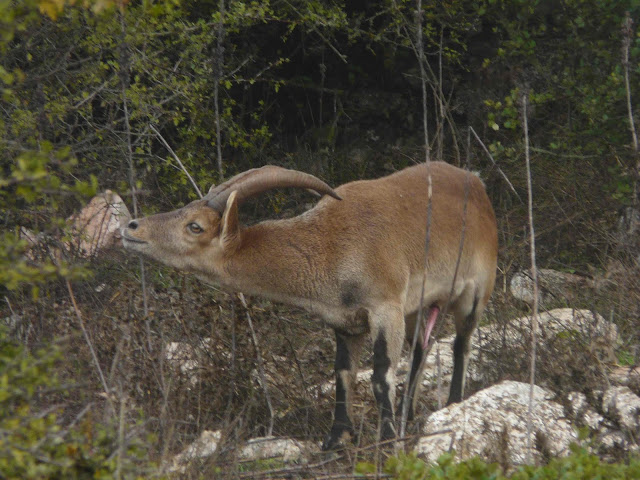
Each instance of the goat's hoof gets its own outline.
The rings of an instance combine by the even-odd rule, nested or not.
[[[385,442],[394,443],[390,440],[395,440],[397,437],[396,431],[393,422],[390,420],[383,420],[381,428],[380,437],[380,442]]]
[[[339,427],[333,427],[330,433],[326,436],[322,446],[322,451],[335,451],[344,449],[354,440],[354,433],[351,428]]]

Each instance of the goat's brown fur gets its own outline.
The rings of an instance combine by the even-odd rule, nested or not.
[[[303,307],[320,316],[337,331],[338,347],[336,362],[337,398],[334,426],[324,448],[333,448],[353,431],[350,416],[350,393],[357,366],[357,355],[368,332],[374,343],[374,390],[381,412],[384,439],[393,436],[394,373],[404,341],[412,339],[424,275],[428,193],[427,166],[421,163],[380,179],[351,182],[334,190],[343,200],[326,196],[311,210],[291,219],[267,221],[248,227],[239,225],[236,196],[232,193],[222,214],[209,207],[206,200],[196,201],[176,211],[132,221],[122,232],[125,247],[228,288]],[[457,337],[454,347],[455,366],[449,402],[458,401],[462,398],[470,337],[491,295],[495,281],[497,254],[497,232],[495,215],[482,183],[477,176],[442,162],[431,162],[429,167],[432,183],[430,240],[426,265],[426,283],[423,306],[444,308],[448,303],[455,318]],[[463,230],[464,242],[455,284],[452,288]],[[419,384],[418,362],[411,380]],[[203,230],[196,233],[189,228],[194,222]],[[422,347],[418,341],[417,357],[422,358]]]

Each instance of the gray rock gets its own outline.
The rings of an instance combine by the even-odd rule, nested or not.
[[[604,421],[604,417],[598,413],[588,404],[586,395],[579,392],[573,392],[568,395],[568,399],[570,403],[569,407],[573,418],[587,426],[592,430],[596,430],[600,429]]]
[[[215,453],[221,440],[221,430],[213,431],[205,430],[195,442],[183,450],[180,454],[176,455],[166,469],[170,472],[184,472],[188,466],[190,462],[197,459],[209,457]]]
[[[593,345],[606,350],[608,356],[613,356],[613,350],[618,341],[618,333],[617,326],[595,312],[583,309],[561,308],[539,314],[538,319],[539,337],[568,333],[579,335],[589,339]],[[478,356],[482,346],[494,342],[511,344],[515,346],[530,342],[531,321],[530,317],[521,317],[511,321],[506,330],[500,325],[490,324],[479,327],[473,336],[467,376],[474,380],[483,380],[482,364]],[[450,335],[436,340],[425,362],[424,376],[422,382],[424,388],[433,388],[437,385],[439,373],[441,377],[441,386],[448,388],[453,368],[452,346],[456,335]],[[400,383],[404,380],[408,367],[408,359],[404,356],[398,364],[397,377]],[[359,371],[357,377],[358,382],[369,382],[372,374],[372,368]],[[336,383],[332,380],[319,386],[318,390],[323,394],[331,394]]]
[[[67,246],[71,250],[77,252],[78,256],[87,257],[95,256],[99,251],[119,244],[120,238],[120,230],[129,220],[131,216],[120,195],[107,189],[104,193],[96,196],[79,212],[68,219],[67,223],[71,226],[72,234],[72,239]]]
[[[205,337],[200,340],[195,346],[185,342],[170,342],[165,345],[164,354],[166,361],[183,375],[188,378],[189,382],[192,386],[198,382],[199,378],[199,374],[202,368],[203,361],[207,353],[212,348],[211,338]]]
[[[239,457],[242,460],[260,460],[272,458],[278,458],[286,462],[306,462],[308,452],[314,451],[318,451],[318,447],[308,442],[302,442],[288,438],[266,437],[252,438],[242,447]]]
[[[266,437],[252,438],[245,444],[241,446],[237,452],[237,459],[241,461],[255,461],[276,458],[288,463],[294,462],[299,463],[305,463],[310,453],[319,451],[318,447],[310,442],[302,442],[288,438]],[[187,447],[179,454],[175,456],[165,468],[167,472],[184,473],[192,461],[202,459],[215,455],[220,445],[221,437],[221,432],[205,430],[195,442]]]
[[[558,271],[551,269],[537,269],[538,285],[538,300],[540,305],[546,305],[555,300],[559,300],[570,301],[574,299],[577,289],[592,285],[592,280],[584,276]],[[515,272],[510,281],[510,292],[515,298],[532,305],[534,297],[533,293],[534,283],[530,272],[526,271]]]
[[[131,215],[120,196],[111,190],[106,191],[92,198],[90,202],[79,211],[65,220],[68,228],[69,238],[64,240],[48,238],[42,234],[37,234],[24,227],[20,227],[20,236],[27,241],[28,247],[25,253],[28,258],[35,260],[44,255],[50,257],[58,259],[62,256],[62,250],[58,245],[62,244],[64,249],[80,257],[86,258],[93,257],[106,249],[119,245],[121,236],[120,230],[129,220]]]
[[[603,410],[607,416],[615,421],[624,429],[630,432],[636,436],[640,431],[640,397],[636,396],[627,386],[619,386],[610,388],[604,392],[602,403]]]
[[[425,436],[420,439],[416,448],[417,452],[429,461],[434,461],[443,453],[455,448],[459,459],[465,459],[477,455],[494,460],[501,460],[515,466],[523,464],[527,461],[528,442],[527,427],[530,388],[528,384],[510,381],[506,381],[475,394],[462,403],[451,405],[434,413],[428,418],[423,432]],[[577,433],[565,417],[563,407],[559,404],[549,400],[551,394],[537,385],[534,389],[534,403],[532,417],[534,445],[544,444],[544,450],[554,456],[568,455],[570,443],[578,439]],[[540,451],[534,447],[531,453],[536,460],[540,457]]]
[[[628,385],[634,383],[640,383],[640,367],[617,366],[613,368],[609,373],[609,377],[613,383],[621,385]]]

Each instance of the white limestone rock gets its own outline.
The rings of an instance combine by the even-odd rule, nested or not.
[[[302,442],[289,438],[267,437],[252,438],[242,447],[239,457],[240,460],[261,460],[275,458],[281,459],[285,462],[298,462],[296,463],[306,462],[308,452],[317,451],[317,447],[308,442]]]
[[[604,417],[598,413],[588,404],[586,395],[580,392],[571,392],[568,396],[568,401],[569,399],[571,413],[575,419],[578,419],[592,430],[598,430],[604,421]]]
[[[53,258],[58,260],[62,257],[65,250],[79,257],[86,258],[94,257],[103,251],[119,244],[121,236],[120,230],[130,219],[131,215],[120,196],[111,190],[106,191],[92,198],[90,202],[79,211],[65,220],[68,228],[68,238],[64,239],[48,237],[41,233],[36,233],[24,227],[20,227],[20,235],[28,244],[25,254],[28,259],[35,260],[45,257]]]
[[[184,342],[170,342],[165,345],[164,354],[165,359],[169,364],[183,375],[188,378],[190,384],[194,385],[198,382],[201,369],[206,355],[211,352],[212,346],[211,338],[207,337],[201,339],[194,345]]]
[[[499,455],[505,458],[512,465],[521,465],[527,461],[527,420],[529,404],[529,384],[506,381],[475,394],[462,403],[451,405],[432,414],[427,420],[424,430],[425,436],[419,440],[416,450],[429,461],[435,461],[439,456],[452,448],[456,450],[459,459],[465,459],[477,455],[487,458],[494,458]],[[577,440],[577,433],[565,417],[563,407],[549,399],[551,395],[548,391],[536,386],[534,390],[534,401],[532,423],[534,435],[539,439],[544,439],[545,449],[555,456],[568,455],[570,443]],[[532,453],[534,457],[539,457],[540,453],[535,448]]]
[[[81,211],[67,219],[67,223],[71,226],[72,239],[67,246],[72,251],[83,257],[92,257],[105,248],[112,247],[119,243],[121,228],[125,226],[131,216],[121,197],[117,193],[107,190],[105,192],[94,197]]]
[[[620,386],[610,388],[604,392],[602,403],[603,410],[607,416],[611,418],[624,429],[632,433],[637,437],[638,432],[640,432],[640,397],[636,396],[627,386]]]
[[[587,286],[591,286],[593,282],[590,278],[583,276],[555,270],[542,268],[537,270],[538,284],[538,300],[540,305],[544,305],[556,300],[570,301],[574,299],[576,290]],[[519,271],[514,274],[510,281],[510,292],[515,298],[531,305],[534,298],[533,291],[534,283],[530,272],[526,271]]]
[[[613,356],[613,351],[618,342],[618,331],[616,326],[597,313],[583,309],[561,308],[541,313],[538,317],[539,330],[542,334],[539,338],[561,334],[574,334],[589,339],[593,346],[606,352],[606,356]],[[529,342],[531,317],[521,317],[510,321],[506,328],[502,325],[490,324],[479,327],[473,336],[468,371],[468,377],[474,380],[482,380],[482,365],[479,358],[482,345],[498,342],[514,346]],[[443,387],[448,387],[453,369],[452,347],[456,335],[439,338],[433,345],[426,359],[422,382],[424,388],[434,388],[440,372]],[[408,367],[408,359],[404,356],[398,364],[397,377],[399,384],[404,380]],[[332,380],[317,387],[322,395],[332,394],[336,382]],[[372,374],[372,369],[365,369],[358,372],[357,382],[369,382]]]
[[[612,369],[609,373],[609,377],[612,383],[614,383],[627,386],[633,383],[640,384],[640,367],[618,366]]]
[[[181,473],[185,471],[189,463],[197,459],[209,457],[215,453],[221,440],[221,430],[212,431],[204,430],[196,441],[187,447],[179,454],[174,457],[167,470],[171,472],[177,472]]]
[[[279,459],[288,463],[306,463],[309,454],[318,451],[318,447],[310,442],[302,442],[289,438],[267,437],[252,438],[238,449],[237,454],[238,461],[255,461],[269,459]],[[204,459],[217,453],[220,447],[221,437],[221,430],[213,431],[205,430],[195,442],[187,447],[179,454],[175,456],[166,468],[167,472],[184,473],[192,462],[199,459]]]

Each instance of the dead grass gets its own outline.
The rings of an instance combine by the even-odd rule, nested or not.
[[[274,476],[308,477],[350,472],[359,460],[375,461],[376,409],[369,385],[358,385],[355,414],[359,439],[358,446],[336,455],[316,454],[307,466],[282,465],[272,462],[238,462],[237,447],[249,438],[265,435],[269,421],[269,412],[256,370],[256,354],[246,320],[244,308],[235,297],[154,264],[148,264],[149,318],[144,319],[136,261],[117,251],[91,265],[95,275],[90,281],[72,284],[88,333],[110,391],[104,392],[63,282],[48,285],[37,300],[21,294],[10,295],[13,318],[5,302],[1,315],[12,320],[12,334],[32,349],[63,336],[64,357],[58,372],[66,389],[40,400],[65,404],[65,416],[70,419],[89,404],[92,418],[98,423],[115,415],[110,404],[118,405],[126,398],[126,432],[144,438],[153,433],[152,456],[160,465],[198,438],[202,430],[222,430],[224,439],[217,455],[194,465],[183,478]],[[333,391],[323,392],[320,386],[333,378],[334,341],[331,332],[306,313],[255,298],[250,300],[249,309],[259,341],[274,412],[274,435],[319,443],[332,424]],[[538,353],[538,383],[564,397],[571,391],[592,392],[607,387],[607,369],[612,361],[598,346],[596,339],[573,336],[545,336],[542,331]],[[614,351],[629,364],[638,361],[638,276],[631,275],[628,266],[611,273],[605,285],[596,292],[585,292],[581,301],[615,320],[620,330],[622,342]],[[523,329],[522,344],[493,343],[483,345],[480,380],[470,380],[467,395],[504,379],[527,381],[528,338]],[[507,321],[522,314],[499,284],[485,320],[506,328],[518,328]],[[184,342],[196,352],[198,367],[183,373],[166,360],[166,347],[172,342]],[[423,391],[417,424],[438,406],[434,391]],[[363,357],[363,367],[371,362],[370,352]],[[417,425],[408,431],[418,433]],[[449,325],[442,334],[452,331]]]

